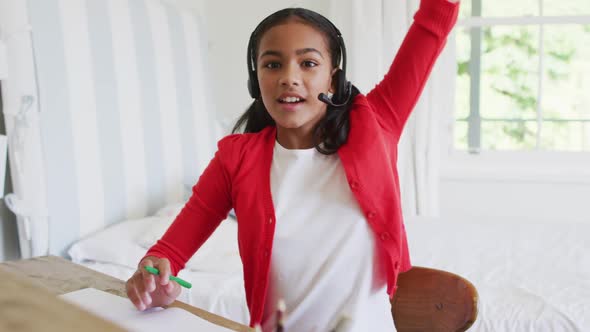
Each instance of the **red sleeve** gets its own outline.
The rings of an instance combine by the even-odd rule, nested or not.
[[[404,125],[419,97],[436,60],[445,45],[447,36],[452,29],[457,19],[459,7],[458,3],[452,3],[446,0],[422,0],[418,11],[414,16],[414,22],[411,26],[388,72],[383,79],[372,91],[367,94],[367,99],[376,113],[378,119],[383,127],[390,130],[400,136]]]
[[[145,256],[155,256],[169,259],[173,275],[177,275],[180,270],[184,268],[185,264],[209,237],[218,226],[227,216],[232,206],[231,193],[231,183],[222,161],[223,152],[221,148],[223,140],[219,144],[219,149],[193,188],[192,195],[172,224],[160,240],[148,250]]]

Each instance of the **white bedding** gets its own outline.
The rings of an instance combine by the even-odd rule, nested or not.
[[[590,233],[590,224],[555,223],[551,224],[529,223],[518,220],[474,220],[470,223],[421,218],[407,221],[406,226],[413,265],[442,269],[461,275],[471,281],[479,292],[479,314],[476,322],[470,331],[590,331],[590,244],[584,240]]]
[[[576,224],[541,224],[486,220],[474,221],[470,223],[420,218],[405,221],[413,265],[441,269],[458,274],[468,279],[476,286],[480,297],[478,319],[470,331],[590,331],[590,256],[590,245],[583,242],[585,236],[590,233],[590,225]],[[186,269],[179,274],[194,284],[189,294],[185,289],[180,300],[245,324],[249,321],[245,298],[239,256],[234,243],[226,243],[236,238],[235,221],[228,220],[223,222],[210,241],[194,257],[199,264],[188,264]],[[136,242],[159,223],[170,222],[164,219],[151,218],[121,223],[74,245],[70,251],[73,261],[125,280],[132,274],[137,263],[146,250]],[[96,249],[91,243],[120,243],[118,250]],[[227,264],[225,268],[219,270],[219,264]],[[116,251],[119,255],[108,259]],[[121,251],[129,254],[120,255]]]

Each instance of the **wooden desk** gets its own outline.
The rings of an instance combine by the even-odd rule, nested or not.
[[[69,330],[100,331],[123,331],[116,326],[90,314],[54,296],[90,287],[105,291],[119,296],[126,297],[124,281],[115,278],[74,263],[60,257],[52,256],[46,256],[23,260],[0,263],[0,271],[3,275],[0,279],[0,331],[65,331]],[[227,328],[234,331],[245,332],[252,332],[254,329],[179,301],[175,301],[170,307],[179,307],[213,323]]]

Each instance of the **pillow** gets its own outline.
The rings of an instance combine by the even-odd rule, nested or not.
[[[69,248],[68,253],[73,262],[80,263],[89,261],[116,264],[135,269],[139,261],[145,254],[148,248],[152,246],[164,233],[183,207],[185,203],[175,203],[166,206],[157,211],[153,216],[138,219],[126,220],[115,224],[76,242]],[[224,220],[212,235],[187,263],[184,268],[195,271],[203,271],[217,273],[233,273],[241,271],[242,267],[237,244],[237,223]]]
[[[185,268],[195,271],[202,271],[226,273],[240,271],[242,267],[238,249],[237,236],[237,224],[230,217],[221,222],[219,226],[210,237],[193,256],[186,264]],[[167,206],[156,212],[154,221],[140,233],[135,242],[146,250],[148,249],[160,239],[183,208],[184,203],[176,203]]]
[[[139,261],[144,255],[146,250],[137,243],[136,239],[145,229],[149,228],[154,224],[160,222],[160,217],[149,217],[139,219],[122,221],[93,234],[74,243],[67,252],[73,262],[78,263],[89,261],[108,263],[112,263],[127,267],[136,268]]]

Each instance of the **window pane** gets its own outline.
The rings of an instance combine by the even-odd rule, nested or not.
[[[544,118],[573,119],[590,119],[590,26],[572,25],[549,25],[544,28],[544,36],[545,48],[542,109]]]
[[[543,11],[544,15],[549,16],[577,15],[590,15],[590,0],[543,0]]]
[[[458,29],[456,35],[456,45],[457,67],[457,71],[455,105],[455,119],[465,119],[469,116],[470,108],[470,80],[469,63],[471,47],[470,34],[471,29]]]
[[[537,122],[525,122],[521,121],[517,122],[499,121],[482,121],[482,149],[487,150],[531,150],[536,148],[536,142]]]
[[[473,1],[482,1],[482,17],[497,17],[520,16],[527,16],[532,15],[536,16],[540,15],[540,11],[539,4],[541,0],[470,0]],[[560,0],[549,0],[552,1],[562,1]]]
[[[480,98],[480,113],[482,117],[496,119],[500,118],[517,119],[536,119],[538,85],[538,64],[539,60],[538,43],[539,26],[502,26],[500,27],[484,28],[482,35],[482,46]]]
[[[550,122],[544,121],[541,133],[541,148],[549,150],[576,151],[590,151],[590,122]]]
[[[469,17],[472,15],[471,9],[472,3],[472,1],[468,0],[466,1],[461,1],[460,6],[459,20],[460,19],[461,19]],[[472,0],[474,1],[476,0]]]
[[[455,121],[455,125],[453,129],[454,143],[454,148],[458,150],[467,150],[468,148],[468,123],[465,121]]]

